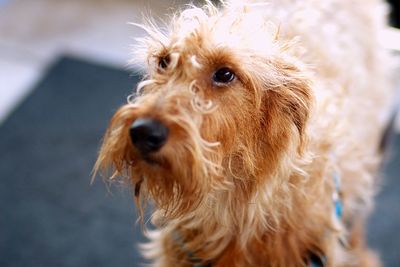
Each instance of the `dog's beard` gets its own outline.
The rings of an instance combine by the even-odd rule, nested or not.
[[[112,169],[111,180],[122,176],[133,187],[139,210],[143,213],[142,203],[146,203],[151,199],[157,208],[163,211],[165,217],[175,218],[193,211],[201,204],[205,196],[214,185],[215,181],[221,180],[221,160],[217,153],[219,143],[206,141],[202,136],[201,131],[204,116],[210,109],[210,103],[202,102],[198,97],[193,97],[189,100],[181,98],[177,101],[171,101],[174,105],[170,107],[163,107],[164,115],[170,126],[172,134],[167,143],[159,152],[143,157],[132,145],[129,134],[129,128],[134,120],[141,116],[144,101],[139,99],[120,108],[114,116],[105,137],[95,169]],[[193,116],[193,108],[198,112]]]
[[[150,197],[155,203],[156,207],[163,211],[165,217],[175,218],[181,215],[189,213],[195,210],[197,206],[201,204],[206,194],[210,189],[214,180],[219,174],[218,165],[210,159],[214,152],[211,144],[200,137],[196,129],[184,129],[185,135],[184,139],[167,145],[162,154],[154,157],[152,162],[139,160],[138,164],[132,164],[132,180],[142,181],[141,190],[143,197]],[[181,122],[180,125],[190,127],[189,125]]]

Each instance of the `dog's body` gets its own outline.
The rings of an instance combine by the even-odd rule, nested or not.
[[[150,234],[152,242],[145,246],[145,254],[154,260],[154,266],[255,266],[288,267],[311,266],[379,266],[379,260],[364,244],[363,229],[376,187],[376,173],[380,159],[379,143],[386,121],[391,94],[387,54],[378,46],[378,35],[385,25],[385,5],[377,0],[271,0],[266,4],[256,0],[244,5],[230,3],[218,10],[209,3],[204,9],[189,8],[173,19],[169,35],[164,35],[152,27],[146,28],[151,37],[145,40],[146,51],[141,53],[148,64],[148,78],[137,86],[143,93],[115,113],[100,153],[97,168],[112,165],[116,175],[127,176],[134,187],[139,206],[146,197],[153,198],[156,209],[153,220],[160,229]]]

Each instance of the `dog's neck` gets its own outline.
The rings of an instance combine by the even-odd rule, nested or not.
[[[307,255],[313,252],[328,254],[324,245],[331,236],[331,218],[326,211],[330,209],[331,201],[323,202],[327,199],[319,196],[323,194],[330,194],[321,179],[309,179],[305,180],[297,173],[292,173],[287,182],[279,184],[268,182],[259,187],[248,196],[243,195],[243,185],[240,180],[236,180],[235,188],[241,188],[235,191],[223,190],[211,196],[193,212],[177,220],[168,221],[165,226],[171,236],[179,234],[185,245],[185,251],[195,252],[196,256],[207,262],[226,264],[232,261],[243,262],[243,266],[255,265],[260,266],[267,262],[281,260],[276,266],[301,266],[301,262],[305,262]],[[236,259],[229,258],[228,255],[236,255]],[[266,181],[276,181],[280,179],[266,179]]]

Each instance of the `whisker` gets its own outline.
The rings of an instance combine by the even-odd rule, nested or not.
[[[136,89],[136,94],[139,95],[140,95],[143,89],[143,88],[147,86],[155,83],[157,81],[155,80],[146,80],[139,82]]]

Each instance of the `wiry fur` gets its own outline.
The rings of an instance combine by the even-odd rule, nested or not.
[[[114,115],[107,132],[95,169],[112,167],[112,177],[125,176],[134,188],[139,206],[150,198],[156,203],[152,221],[159,227],[157,231],[149,233],[150,243],[144,246],[144,254],[154,260],[154,266],[191,266],[189,252],[211,266],[251,266],[292,267],[307,266],[310,253],[325,255],[328,260],[327,266],[379,266],[379,261],[363,242],[363,224],[370,209],[376,184],[375,176],[379,160],[378,145],[391,98],[387,56],[377,43],[378,32],[384,27],[385,7],[379,0],[271,0],[266,3],[259,1],[249,1],[245,4],[234,1],[223,4],[220,10],[209,3],[203,8],[190,7],[173,18],[166,33],[150,23],[143,27],[150,36],[142,40],[142,49],[138,49],[135,58],[147,65],[145,80],[138,85],[138,93]],[[168,126],[170,133],[167,144],[148,161],[143,160],[129,140],[129,127],[139,117],[155,118]],[[336,172],[342,179],[341,196],[344,207],[343,220],[335,219],[331,195],[336,191],[333,178]],[[212,74],[220,67],[230,67],[238,77],[229,85],[218,85],[212,82]],[[161,69],[158,62],[169,55],[168,68]]]

